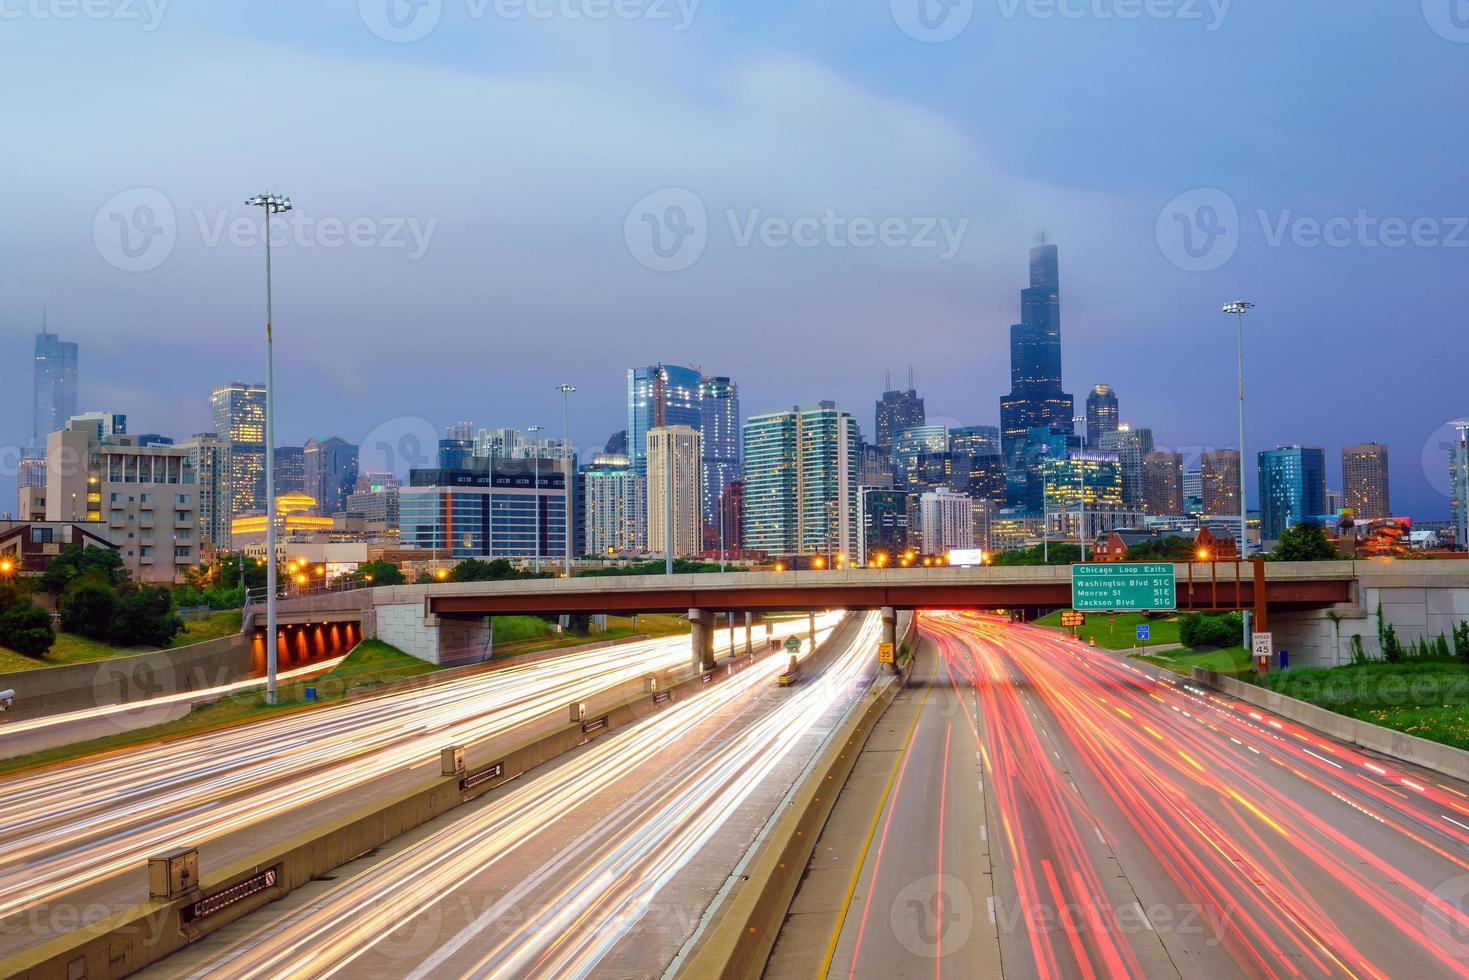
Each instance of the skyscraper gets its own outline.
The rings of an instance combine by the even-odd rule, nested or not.
[[[727,376],[703,377],[699,387],[699,406],[701,414],[703,519],[705,526],[712,527],[718,524],[718,503],[720,495],[728,485],[740,478],[741,424],[738,385]]]
[[[275,470],[274,477],[277,496],[283,496],[289,494],[303,495],[307,494],[304,448],[299,446],[278,446],[273,450]]]
[[[1469,421],[1455,422],[1456,436],[1450,447],[1451,515],[1456,547],[1463,549],[1469,544]]]
[[[1048,243],[1030,251],[1030,286],[1021,292],[1021,322],[1010,327],[1012,391],[1001,399],[1002,449],[1007,457],[1011,456],[1016,444],[1024,442],[1030,429],[1042,427],[1064,434],[1074,433],[1074,399],[1062,389],[1058,250]]]
[[[1344,494],[1344,506],[1352,510],[1354,517],[1372,519],[1392,516],[1389,492],[1388,446],[1382,444],[1367,443],[1347,446],[1342,451]]]
[[[1104,433],[1117,431],[1119,423],[1119,403],[1115,392],[1109,384],[1096,384],[1088,396],[1086,404],[1086,447],[1095,450],[1101,448],[1101,438]]]
[[[927,555],[943,555],[953,549],[969,549],[973,547],[973,502],[969,496],[953,492],[945,487],[921,494],[919,503],[921,548]]]
[[[236,381],[215,389],[210,398],[214,432],[231,443],[229,476],[231,517],[266,509],[265,488],[265,410],[266,390],[264,386]]]
[[[896,481],[900,489],[911,488],[919,479],[919,462],[925,454],[946,453],[949,445],[949,431],[944,425],[920,425],[899,430],[892,434],[892,465]]]
[[[628,371],[628,423],[626,433],[628,452],[634,472],[647,476],[647,433],[654,428],[683,425],[700,432],[703,421],[699,402],[701,373],[693,368],[671,365],[655,364],[647,367],[633,368]]]
[[[845,555],[849,560],[858,553],[860,526],[858,502],[859,439],[856,419],[830,401],[752,416],[744,425],[744,548],[774,555]]]
[[[62,342],[56,334],[42,332],[35,335],[34,357],[33,426],[32,447],[38,449],[46,448],[48,433],[64,428],[68,419],[77,414],[77,383],[78,345],[73,342]]]
[[[629,459],[624,455],[602,453],[596,455],[582,470],[585,500],[585,553],[592,555],[621,554],[636,554],[647,551],[647,510],[648,498],[646,480],[632,471]]]
[[[949,451],[956,454],[971,456],[987,456],[1000,454],[1000,430],[994,426],[975,425],[949,429]]]
[[[197,491],[197,510],[201,557],[210,552],[227,550],[231,547],[230,466],[230,444],[215,432],[197,433],[178,445],[188,451],[188,459],[194,472]]]
[[[671,552],[676,559],[697,555],[702,550],[703,518],[701,485],[702,465],[701,434],[690,425],[655,426],[646,435],[648,548],[651,552],[665,556]],[[672,527],[669,524],[669,496],[671,492]]]
[[[1142,462],[1143,458],[1154,451],[1153,435],[1150,428],[1134,428],[1120,424],[1117,430],[1102,435],[1100,449],[1105,452],[1114,452],[1118,454],[1121,483],[1122,502],[1129,507],[1142,508],[1145,503],[1145,493]]]
[[[1181,454],[1155,451],[1143,457],[1142,462],[1144,508],[1148,514],[1174,516],[1184,514],[1183,487],[1183,459]]]
[[[358,475],[359,448],[336,436],[319,440],[311,437],[303,448],[306,494],[314,499],[322,516],[331,516],[345,510],[347,498],[354,490]]]
[[[1240,457],[1238,451],[1231,449],[1203,453],[1201,459],[1203,513],[1207,515],[1238,515],[1240,508],[1239,494],[1240,484]]]
[[[1259,486],[1262,541],[1276,541],[1286,528],[1325,514],[1325,466],[1324,449],[1313,447],[1292,446],[1259,452]]]
[[[910,371],[909,386],[907,391],[886,390],[876,404],[875,417],[875,445],[884,452],[889,452],[897,435],[901,430],[925,425],[926,419],[924,400],[919,396],[914,388]]]

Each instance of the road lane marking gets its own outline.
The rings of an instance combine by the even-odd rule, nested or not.
[[[982,841],[987,842],[987,825],[981,823],[980,828],[980,834]]]

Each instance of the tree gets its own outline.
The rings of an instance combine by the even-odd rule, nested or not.
[[[109,639],[114,645],[127,647],[143,645],[161,647],[168,646],[183,627],[183,621],[174,613],[170,591],[165,587],[138,586],[128,590],[120,596],[109,633]]]
[[[1048,549],[1040,545],[1028,549],[1000,552],[993,557],[992,564],[1000,567],[1052,565],[1068,565],[1081,561],[1079,545],[1059,542],[1050,545]]]
[[[107,641],[118,603],[116,591],[106,582],[91,578],[77,580],[63,592],[58,602],[61,627],[66,631],[101,641]]]
[[[405,583],[406,579],[398,565],[391,562],[375,560],[360,564],[350,577],[358,581],[370,581],[373,586],[382,586],[401,585]]]
[[[1166,534],[1151,540],[1144,540],[1127,549],[1127,561],[1190,561],[1194,559],[1196,550],[1193,541],[1184,535]]]
[[[111,586],[118,586],[128,581],[128,575],[120,553],[115,549],[103,547],[87,547],[73,543],[65,547],[54,557],[41,577],[41,588],[55,595],[63,593],[71,583],[84,578],[95,578]]]
[[[56,638],[52,628],[50,614],[32,603],[28,597],[9,603],[0,614],[0,644],[22,654],[39,658],[50,649]]]
[[[502,558],[486,561],[481,559],[469,558],[459,562],[449,571],[448,580],[455,582],[477,582],[510,580],[531,577],[528,573],[518,571],[509,560]]]
[[[1237,645],[1243,629],[1242,618],[1239,613],[1228,613],[1220,615],[1193,613],[1185,616],[1180,623],[1179,630],[1180,641],[1186,646],[1194,649],[1205,648],[1219,648]]]
[[[1336,560],[1341,557],[1323,529],[1317,524],[1302,523],[1291,526],[1282,532],[1280,539],[1270,557],[1274,561],[1315,561]]]

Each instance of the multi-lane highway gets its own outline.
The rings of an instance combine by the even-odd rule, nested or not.
[[[859,852],[838,921],[823,944],[823,975],[862,977],[996,975],[1045,978],[1115,976],[1291,976],[1434,977],[1469,975],[1469,786],[1370,755],[1245,705],[1151,672],[1053,633],[968,614],[926,615],[924,652],[900,711],[909,719],[891,756],[891,779],[867,807],[872,839],[845,842]],[[778,945],[771,972],[787,976],[800,951]]]
[[[787,658],[775,655],[631,727],[601,738],[559,764],[441,818],[384,854],[340,869],[334,882],[299,898],[268,906],[197,947],[149,971],[149,976],[284,977],[288,976],[501,977],[657,976],[672,962],[780,802],[876,671],[877,617],[868,615],[843,627],[820,674],[808,668],[793,688],[775,686]]]
[[[9,953],[146,898],[145,863],[148,856],[181,846],[197,846],[206,872],[336,813],[360,805],[363,787],[380,794],[437,773],[439,751],[446,745],[525,737],[534,728],[564,724],[566,704],[637,686],[647,674],[685,669],[691,659],[688,637],[635,642],[497,670],[400,694],[370,698],[287,715],[241,727],[89,758],[0,781],[0,954]],[[775,636],[806,630],[805,617],[775,627]],[[736,629],[732,639],[742,649],[744,631]],[[731,633],[720,630],[718,643],[727,644]]]

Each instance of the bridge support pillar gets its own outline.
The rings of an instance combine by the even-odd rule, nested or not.
[[[814,652],[816,648],[816,621],[815,612],[808,613],[808,626],[809,650]]]
[[[896,648],[897,635],[896,626],[897,614],[895,608],[890,606],[884,606],[880,611],[882,626],[881,642],[891,644],[896,657]],[[897,669],[896,663],[885,665],[886,671],[895,673]]]
[[[692,655],[692,666],[695,671],[706,671],[714,668],[714,614],[707,610],[691,608],[688,613],[691,627]]]
[[[745,652],[747,656],[753,656],[753,642],[752,638],[753,622],[753,613],[747,610],[744,615],[745,623]]]

